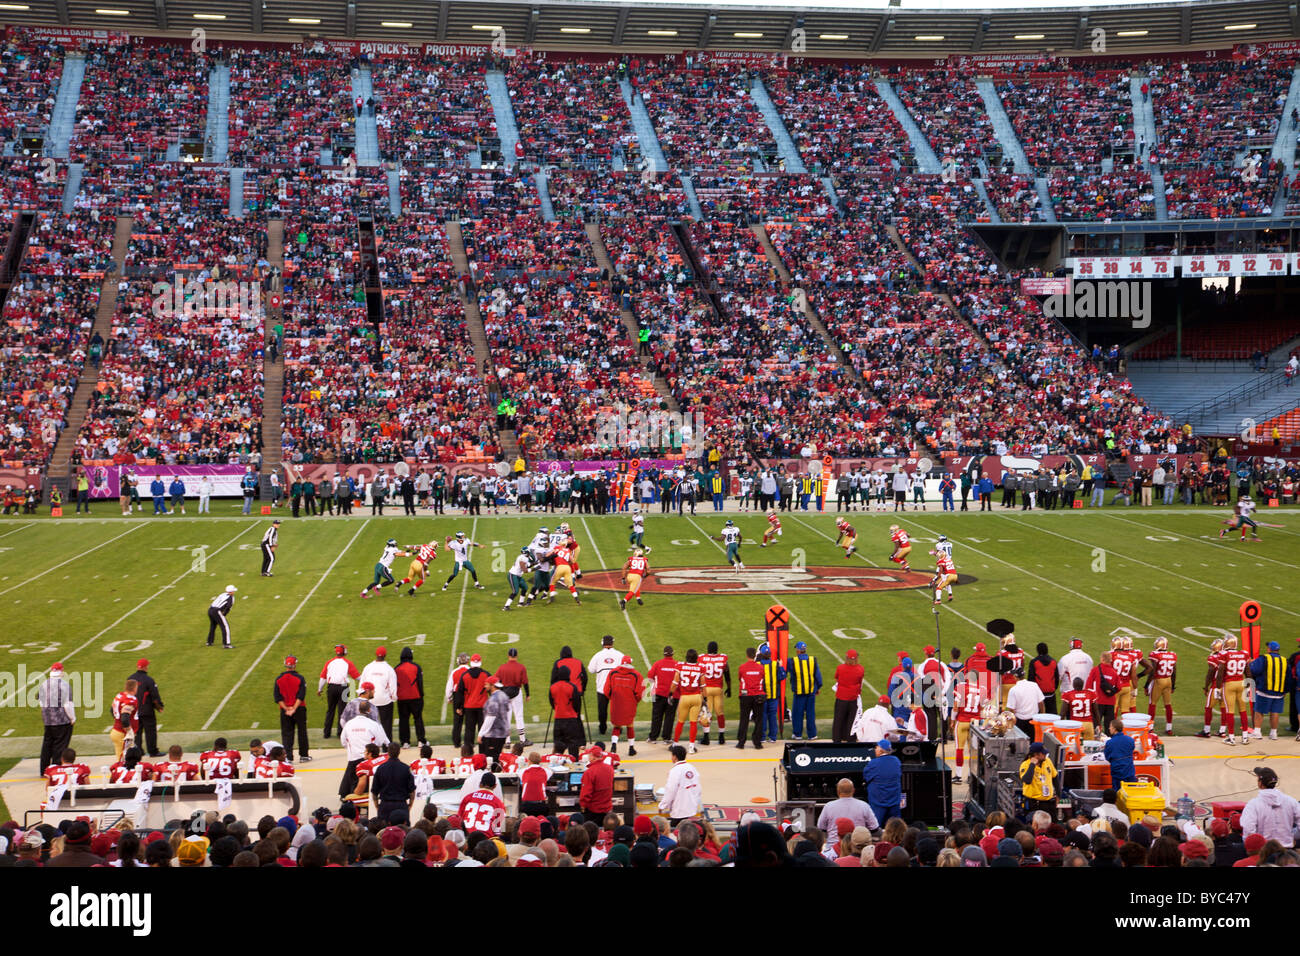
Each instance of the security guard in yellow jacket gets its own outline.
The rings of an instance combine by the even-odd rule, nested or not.
[[[817,736],[815,709],[815,698],[822,685],[822,678],[816,658],[808,654],[806,643],[801,641],[795,644],[795,655],[787,660],[786,670],[792,685],[793,694],[792,713],[793,739],[802,739],[805,720],[807,725],[807,739],[814,740]]]

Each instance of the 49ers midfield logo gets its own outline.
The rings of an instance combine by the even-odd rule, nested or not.
[[[862,567],[809,566],[800,568],[785,566],[760,566],[737,572],[729,567],[708,567],[656,569],[642,588],[647,593],[708,594],[832,593],[909,589],[927,587],[933,576],[929,573]],[[581,587],[597,590],[622,591],[621,571],[597,571],[584,574]],[[959,581],[974,580],[962,575]]]

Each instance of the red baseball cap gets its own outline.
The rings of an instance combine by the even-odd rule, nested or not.
[[[470,657],[470,664],[472,665],[481,664],[482,660],[481,655],[475,654]]]
[[[986,651],[986,645],[982,642],[978,642],[974,647],[975,652],[982,652]]]
[[[334,649],[336,654],[341,655],[346,654],[346,646],[342,644],[337,644]]]
[[[849,649],[846,653],[846,657],[852,659],[857,659],[860,653],[855,649]]]
[[[881,695],[878,700],[879,705],[888,706],[890,702],[889,697],[885,695]]]
[[[927,655],[932,655],[935,653],[935,649],[932,645],[928,645],[924,647],[923,652]]]
[[[147,668],[151,662],[147,658],[142,658],[137,661],[137,667],[142,670]]]
[[[285,657],[284,662],[285,666],[291,667],[296,666],[297,659],[294,655],[290,655]]]
[[[487,769],[487,757],[483,754],[475,754],[472,759],[472,764],[475,769]]]
[[[635,834],[638,836],[651,834],[655,832],[655,827],[653,822],[649,816],[645,815],[638,815],[634,820],[633,829]]]
[[[372,682],[364,682],[359,686],[362,691],[368,690],[372,691],[376,689]]]
[[[376,647],[376,657],[381,658],[386,657],[386,648],[382,646]]]

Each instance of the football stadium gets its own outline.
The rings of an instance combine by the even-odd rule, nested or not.
[[[1164,867],[1218,872],[1300,866],[1297,574],[1300,569],[1300,13],[1282,0],[1061,4],[889,0],[826,4],[296,0],[27,0],[0,4],[0,188],[4,217],[0,338],[0,864],[35,867]],[[1244,900],[1213,898],[1177,917],[1208,929],[1250,926]],[[49,916],[55,927],[104,926],[76,888]],[[1162,903],[1124,898],[1133,913],[1170,918]]]

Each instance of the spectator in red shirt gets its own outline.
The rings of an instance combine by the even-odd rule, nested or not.
[[[581,696],[577,686],[569,680],[570,670],[557,664],[555,671],[557,678],[551,686],[550,693],[555,729],[555,753],[567,751],[573,759],[577,759],[579,751],[585,744],[585,733],[577,708],[580,704]]]
[[[846,652],[845,661],[836,668],[835,675],[835,701],[832,728],[832,741],[838,743],[844,743],[850,741],[850,730],[860,708],[860,698],[864,675],[864,669],[858,662],[859,655],[857,649],[851,649]]]
[[[463,714],[464,720],[462,750],[462,756],[472,756],[475,742],[483,720],[483,708],[492,690],[493,675],[489,674],[482,666],[481,657],[476,654],[471,656],[469,668],[462,674],[454,690],[453,699],[457,713]]]
[[[755,660],[756,652],[755,647],[746,648],[746,661],[739,666],[737,674],[739,686],[740,714],[737,749],[744,749],[748,724],[751,719],[754,725],[752,740],[755,749],[762,749],[761,739],[766,698],[764,688],[764,668]]]
[[[579,806],[587,819],[601,820],[613,807],[614,766],[607,760],[597,744],[590,763],[584,772],[579,797]]]
[[[1043,692],[1044,698],[1043,708],[1045,713],[1057,714],[1056,692],[1059,686],[1059,669],[1056,660],[1049,655],[1047,643],[1039,642],[1036,647],[1037,656],[1030,662],[1030,676]]]
[[[416,739],[421,747],[426,743],[423,717],[424,697],[423,672],[421,667],[413,659],[413,649],[408,646],[402,649],[399,664],[395,669],[397,680],[397,702],[400,725],[399,739],[403,746],[410,746],[410,723],[414,720]]]
[[[1114,718],[1115,696],[1118,689],[1118,676],[1112,665],[1112,654],[1108,651],[1101,655],[1100,661],[1093,669],[1084,688],[1096,694],[1095,706],[1097,726],[1105,730]]]

